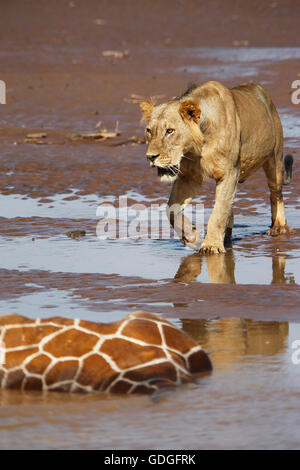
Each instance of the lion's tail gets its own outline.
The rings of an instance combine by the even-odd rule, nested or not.
[[[287,185],[290,184],[292,177],[293,162],[294,160],[292,155],[291,154],[287,154],[284,158],[284,163],[285,175],[283,178],[283,185]]]

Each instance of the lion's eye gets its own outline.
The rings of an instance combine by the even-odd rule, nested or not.
[[[146,128],[146,130],[147,134],[151,135],[152,133],[151,129],[150,128]]]
[[[174,131],[174,129],[168,128],[166,131],[166,135],[169,135],[173,133]]]

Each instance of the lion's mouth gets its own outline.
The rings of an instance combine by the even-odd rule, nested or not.
[[[159,177],[168,176],[175,177],[177,176],[179,171],[179,167],[177,165],[173,165],[165,168],[157,167],[157,172]]]

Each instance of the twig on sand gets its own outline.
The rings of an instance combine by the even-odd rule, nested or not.
[[[105,57],[111,57],[116,59],[120,59],[125,58],[129,56],[129,50],[122,51],[112,50],[105,50],[107,51],[103,51],[102,54]]]
[[[114,138],[120,136],[121,134],[119,131],[119,123],[117,120],[116,124],[115,129],[113,132],[109,132],[105,129],[100,129],[99,131],[91,133],[75,133],[69,134],[70,141],[71,140],[85,140],[83,139],[92,140],[104,140]]]
[[[113,131],[109,131],[102,126],[102,122],[100,120],[96,125],[96,132],[71,133],[67,134],[56,130],[50,130],[46,132],[38,131],[25,134],[22,140],[14,142],[15,145],[25,142],[31,144],[41,145],[60,144],[66,144],[72,142],[76,143],[77,142],[104,143],[110,147],[126,145],[136,146],[145,143],[145,138],[133,135],[131,136],[126,135],[122,136],[122,134],[119,130],[119,121],[116,121],[115,129]]]
[[[44,132],[36,132],[38,133],[33,133],[27,134],[25,139],[23,140],[26,142],[38,144],[47,144],[48,142],[44,140],[47,136],[48,138],[48,134]]]
[[[147,97],[133,93],[128,97],[123,98],[124,102],[132,104],[137,104],[147,99]],[[161,95],[157,95],[151,96],[151,101],[155,102],[165,97],[167,95],[163,94],[159,94]]]

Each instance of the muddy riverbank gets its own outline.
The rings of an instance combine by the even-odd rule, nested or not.
[[[248,4],[232,2],[144,1],[14,1],[0,6],[0,79],[6,81],[7,104],[0,107],[0,314],[15,312],[34,318],[57,315],[106,322],[122,319],[129,311],[143,309],[163,315],[192,336],[209,352],[214,366],[214,373],[200,382],[163,395],[154,402],[148,398],[84,397],[0,391],[0,448],[300,448],[298,408],[300,366],[293,363],[293,343],[300,338],[300,217],[299,127],[300,107],[291,102],[291,83],[300,78],[300,53],[298,29],[299,3],[292,1],[255,1]],[[121,196],[126,197],[129,206],[136,204],[165,206],[171,188],[158,182],[156,173],[147,166],[138,102],[142,97],[155,96],[158,103],[177,95],[191,82],[201,83],[213,79],[231,86],[248,81],[262,83],[270,93],[282,119],[285,138],[284,152],[294,154],[295,165],[292,183],[284,188],[287,218],[294,234],[270,238],[265,233],[270,224],[269,194],[264,174],[260,171],[239,187],[234,207],[235,219],[232,250],[217,257],[201,257],[185,247],[175,238],[168,239],[164,231],[160,239],[98,239],[96,230],[100,219],[98,207],[108,202],[117,208]],[[208,220],[214,202],[214,183],[206,181],[196,202],[204,204],[204,222]],[[117,121],[120,136],[102,141],[69,138],[71,134],[115,130]],[[73,239],[66,234],[75,230],[85,231],[85,236]],[[47,134],[32,140],[27,134]]]

